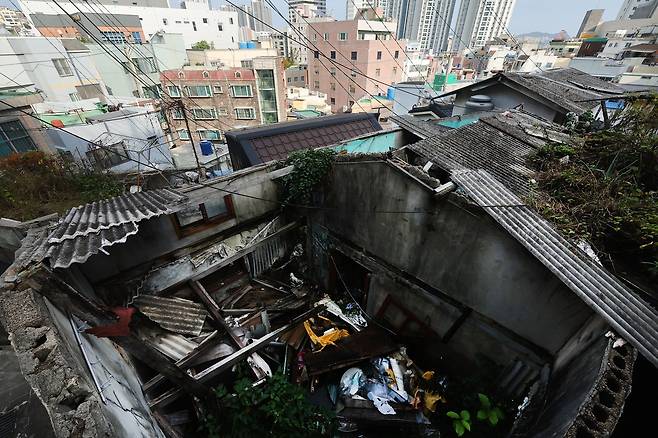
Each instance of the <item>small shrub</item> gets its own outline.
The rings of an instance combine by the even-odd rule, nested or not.
[[[296,203],[306,205],[310,203],[312,193],[326,178],[329,173],[335,155],[335,151],[331,149],[308,149],[291,153],[284,164],[293,166],[292,172],[283,178],[284,192],[283,198],[285,203]]]

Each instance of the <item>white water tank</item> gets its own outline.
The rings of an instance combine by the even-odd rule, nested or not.
[[[466,107],[464,113],[465,114],[481,111],[488,111],[493,110],[494,106],[490,97],[486,95],[472,95],[466,103],[465,106]]]

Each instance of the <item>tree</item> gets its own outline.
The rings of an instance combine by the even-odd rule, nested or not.
[[[295,63],[294,59],[290,57],[286,57],[285,59],[284,57],[283,63],[284,69],[286,69],[294,65],[295,65]]]
[[[192,49],[195,50],[208,50],[212,48],[212,45],[205,40],[202,40],[192,45]]]

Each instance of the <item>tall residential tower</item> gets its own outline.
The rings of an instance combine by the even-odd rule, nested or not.
[[[460,51],[467,47],[472,49],[483,47],[488,41],[497,36],[506,34],[515,4],[516,0],[461,0],[455,31],[456,35],[454,43],[458,50]]]

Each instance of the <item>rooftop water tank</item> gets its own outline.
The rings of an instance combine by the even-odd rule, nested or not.
[[[465,114],[481,111],[488,111],[493,110],[494,106],[490,97],[486,95],[473,95],[468,100],[465,105],[466,107],[464,113]]]
[[[258,46],[256,46],[256,42],[252,41],[248,41],[247,44],[246,48],[250,49],[254,49]]]
[[[239,49],[245,49],[247,48],[247,44],[249,43],[246,42],[239,42],[238,45],[239,45]]]
[[[390,86],[387,90],[387,99],[392,100],[394,99],[395,91],[395,89],[391,87]]]
[[[207,140],[204,140],[200,141],[200,147],[202,155],[207,156],[212,155],[213,153],[213,145],[211,141]]]

